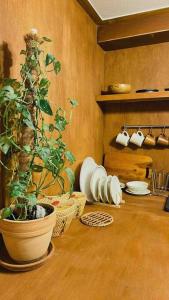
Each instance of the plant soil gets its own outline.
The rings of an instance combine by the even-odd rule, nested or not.
[[[36,205],[28,212],[27,217],[27,219],[25,220],[19,220],[20,221],[22,221],[20,222],[24,221],[39,219],[36,215],[37,210],[37,206]],[[45,210],[46,211],[45,216],[46,216],[50,215],[53,211],[53,209],[49,206],[44,205],[46,204],[39,204],[39,206],[43,207]],[[18,215],[17,211],[15,210],[14,210],[12,215],[5,219],[16,221],[14,220],[17,220],[18,221]]]

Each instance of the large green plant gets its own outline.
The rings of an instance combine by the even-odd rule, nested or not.
[[[0,162],[5,169],[9,172],[10,178],[8,186],[9,194],[19,213],[18,219],[27,219],[30,208],[36,205],[38,196],[44,193],[44,190],[57,183],[61,186],[61,192],[64,192],[64,173],[66,173],[70,182],[70,192],[72,191],[74,182],[74,172],[67,166],[67,162],[71,164],[75,161],[74,156],[63,141],[62,134],[66,127],[70,122],[72,110],[77,104],[77,100],[70,100],[71,110],[68,121],[65,112],[60,106],[56,111],[54,115],[48,99],[48,91],[50,83],[47,77],[47,72],[54,71],[57,75],[61,69],[61,64],[54,56],[48,53],[45,56],[42,46],[44,42],[52,41],[45,37],[39,38],[35,31],[25,36],[26,49],[21,51],[21,54],[25,56],[25,61],[21,66],[21,81],[14,79],[4,79],[2,88],[0,90],[0,109],[1,113],[3,130],[0,134],[0,149],[2,153]],[[3,218],[9,217],[13,213],[11,206],[4,209],[2,213]],[[45,114],[53,117],[52,122],[45,124]],[[39,182],[35,181],[32,173],[39,172]],[[13,162],[8,164],[9,159]]]

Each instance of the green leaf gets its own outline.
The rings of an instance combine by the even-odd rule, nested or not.
[[[36,151],[39,157],[45,162],[47,161],[49,156],[50,156],[50,151],[49,147],[44,147],[38,146],[40,147],[36,147]]]
[[[1,136],[0,139],[0,149],[4,154],[8,154],[7,153],[11,145],[11,142],[9,138],[5,136]]]
[[[65,168],[65,171],[68,177],[70,184],[70,193],[74,192],[73,191],[73,187],[75,180],[75,176],[73,171],[71,171],[73,170],[69,168]]]
[[[49,125],[44,123],[43,122],[42,129],[42,130],[47,131],[49,131]]]
[[[47,37],[42,37],[43,40],[48,42],[52,42],[52,40]]]
[[[1,212],[1,217],[0,215],[1,219],[5,219],[12,215],[13,212],[11,208],[9,207],[4,208]]]
[[[2,89],[3,91],[11,93],[14,93],[14,90],[12,86],[8,85],[9,86],[4,86]]]
[[[46,78],[42,78],[40,82],[40,87],[44,87],[49,86],[49,80]]]
[[[26,197],[25,197],[28,202],[27,204],[31,206],[32,206],[36,205],[37,201],[36,195],[33,193],[29,193],[31,194],[27,194]]]
[[[44,97],[48,94],[48,88],[41,88],[40,90],[40,94],[43,98]]]
[[[16,95],[12,86],[8,85],[9,86],[4,86],[1,90],[2,94],[3,92],[4,98],[7,98],[9,100],[13,100],[17,98],[17,95]]]
[[[34,164],[33,166],[32,164],[32,170],[35,172],[42,172],[43,168],[41,165]]]
[[[75,162],[75,158],[71,151],[66,151],[65,153],[65,157],[71,162],[69,163],[74,163]]]
[[[54,61],[53,64],[55,73],[58,74],[61,70],[61,63],[58,61]]]
[[[52,137],[48,139],[48,143],[50,146],[54,146],[57,142],[56,143],[56,139],[55,139]]]
[[[48,66],[49,65],[55,61],[55,57],[51,54],[48,53],[46,56],[45,61],[45,66]]]
[[[33,130],[35,130],[35,128],[31,120],[27,119],[23,119],[23,123]]]
[[[24,118],[25,119],[31,120],[31,115],[29,111],[26,106],[19,103],[15,104],[17,105],[17,110],[22,113],[22,115]]]
[[[18,181],[14,181],[16,182],[12,182],[9,187],[9,192],[10,196],[15,198],[20,197],[22,198],[24,195],[24,194],[26,187],[26,182],[25,184]]]
[[[55,119],[55,126],[58,131],[64,131],[66,126],[68,123],[64,116],[62,116],[63,111],[59,108],[56,112]]]
[[[70,105],[71,103],[72,107],[76,107],[78,105],[78,101],[74,99],[70,99]]]
[[[31,148],[30,145],[24,145],[23,148],[26,153],[30,153],[31,152]]]
[[[39,103],[37,103],[39,108],[44,112],[49,115],[53,115],[53,113],[50,105],[48,101],[49,100],[43,99],[42,99],[37,102]]]

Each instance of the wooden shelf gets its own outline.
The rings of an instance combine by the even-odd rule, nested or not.
[[[136,93],[120,94],[102,95],[100,95],[96,97],[96,101],[100,103],[120,103],[120,102],[124,103],[131,102],[156,101],[169,101],[169,91],[162,91],[160,92],[156,92],[140,93]]]

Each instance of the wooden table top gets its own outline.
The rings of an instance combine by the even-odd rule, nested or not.
[[[80,223],[78,219],[74,220],[68,232],[61,237],[53,239],[56,248],[54,256],[42,267],[33,271],[24,273],[13,273],[0,269],[0,299],[5,300],[17,299],[22,300],[84,300],[82,299],[92,300],[169,300],[169,294],[169,213],[163,212],[164,198],[152,196],[137,197],[124,194],[125,203],[119,208],[113,208],[88,205],[84,211],[102,210],[110,213],[114,218],[114,223],[104,228],[95,228],[86,226]]]

